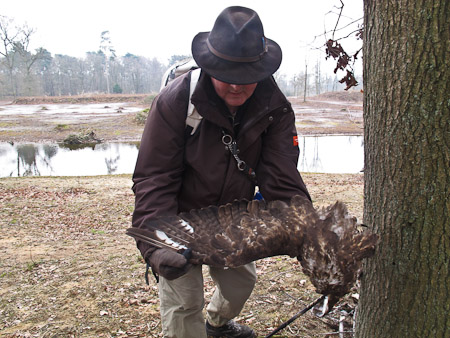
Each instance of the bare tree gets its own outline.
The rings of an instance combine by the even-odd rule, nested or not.
[[[6,66],[8,72],[11,91],[15,98],[17,95],[17,90],[14,81],[14,75],[15,59],[14,46],[17,39],[20,34],[20,30],[14,24],[13,19],[4,16],[0,16],[0,37],[2,46],[1,47],[0,53],[4,58],[2,61]]]
[[[291,82],[291,86],[293,87],[293,95],[297,97],[301,94],[303,93],[305,84],[305,74],[301,72],[300,73],[294,74],[290,82]]]
[[[45,56],[45,50],[42,48],[38,48],[34,53],[30,51],[31,36],[35,33],[35,29],[31,28],[26,24],[19,26],[15,24],[13,19],[8,18],[4,16],[0,16],[0,36],[1,44],[0,55],[4,57],[1,61],[6,67],[8,71],[11,93],[16,97],[19,91],[19,79],[15,76],[23,72],[23,76],[26,90],[25,93],[29,95],[31,94],[34,86],[32,85],[33,79],[32,72],[31,70],[36,61]]]
[[[159,90],[160,80],[165,68],[156,58],[149,58],[128,54],[123,57],[117,57],[111,42],[108,31],[102,32],[100,49],[95,52],[87,52],[85,58],[79,58],[58,54],[53,57],[50,52],[41,47],[32,52],[30,42],[35,30],[30,28],[26,25],[20,26],[15,25],[13,20],[0,15],[0,97],[31,95],[74,95],[86,92],[111,92],[112,86],[117,84],[126,93],[151,93]],[[175,59],[179,56],[175,56],[171,59]]]
[[[104,74],[106,81],[106,89],[107,93],[111,93],[110,86],[110,73],[111,63],[115,58],[116,57],[115,50],[112,44],[109,31],[103,31],[101,34],[100,50],[104,55],[105,60],[104,61]]]
[[[315,75],[314,79],[315,83],[315,91],[316,95],[319,95],[321,93],[322,89],[322,81],[321,72],[320,61],[316,59],[315,72],[314,76]]]
[[[35,54],[29,50],[30,46],[31,36],[35,33],[35,29],[29,27],[25,23],[20,30],[20,34],[16,42],[14,42],[14,51],[19,54],[20,58],[20,62],[25,66],[21,69],[25,69],[25,95],[32,95],[34,87],[33,84],[33,79],[32,68],[35,63],[40,59],[44,57],[46,53],[45,49],[41,48],[36,49]]]

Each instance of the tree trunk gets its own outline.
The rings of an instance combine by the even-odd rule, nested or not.
[[[364,58],[365,176],[364,222],[373,228],[380,238],[375,257],[366,262],[361,287],[361,295],[357,318],[356,337],[450,337],[450,278],[449,274],[450,246],[450,160],[449,152],[450,132],[450,2],[446,0],[399,1],[377,0],[364,0],[365,21]]]

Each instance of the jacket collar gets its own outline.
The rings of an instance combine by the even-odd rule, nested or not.
[[[191,100],[200,115],[204,118],[221,127],[232,130],[232,124],[229,118],[228,110],[224,102],[217,94],[208,75],[202,72]],[[246,111],[242,117],[241,124],[246,129],[250,127],[268,113],[286,103],[286,99],[279,89],[272,76],[258,84],[253,94],[247,102]]]
[[[202,72],[191,99],[199,114],[204,118],[222,127],[230,129],[231,127],[231,122],[228,118],[229,114],[226,106],[222,99],[217,94],[208,75]]]

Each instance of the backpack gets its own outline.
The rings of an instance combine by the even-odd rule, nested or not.
[[[189,98],[187,111],[186,118],[186,125],[192,128],[190,135],[194,134],[202,119],[202,117],[197,111],[191,101],[191,98],[194,91],[200,75],[201,70],[196,63],[192,58],[189,58],[176,63],[167,70],[163,75],[161,84],[160,91],[178,77],[192,70],[191,74]]]

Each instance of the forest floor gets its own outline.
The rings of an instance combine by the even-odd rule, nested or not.
[[[0,337],[161,337],[157,284],[152,277],[148,286],[144,282],[144,264],[131,238],[125,235],[125,231],[130,225],[134,202],[131,186],[131,174],[87,177],[34,177],[0,178],[0,292]],[[296,260],[285,257],[276,257],[257,261],[258,282],[255,289],[237,320],[254,328],[261,338],[318,297]],[[301,173],[317,208],[340,200],[347,204],[350,212],[361,221],[363,212],[363,174],[313,174]],[[274,337],[338,337],[339,318],[345,312],[345,330],[351,331],[352,314],[357,300],[357,288],[353,293],[345,297],[329,315],[321,319],[309,311]],[[0,120],[0,141],[21,142],[57,142],[64,137],[52,124],[58,124],[58,117],[42,124],[31,116],[22,115],[15,129],[6,131],[5,120]],[[86,127],[93,128],[99,137],[109,141],[139,140],[143,125],[130,126],[134,114],[126,113],[121,115],[89,120],[86,116]],[[318,109],[336,109],[343,114],[350,112],[356,116],[360,102],[349,100],[343,101],[325,95],[306,102],[311,105],[317,104]],[[319,126],[305,128],[313,134],[333,134],[346,133],[349,129],[330,128],[331,122],[322,120]],[[27,129],[31,133],[22,132],[22,123],[29,118],[43,128]],[[205,294],[207,301],[213,292],[213,282],[205,273]],[[352,117],[351,124],[358,125],[351,132],[360,136],[362,123]],[[127,121],[132,130],[124,136],[115,130],[127,130],[121,124]],[[294,108],[299,115],[303,103],[293,101]],[[81,127],[74,121],[69,128],[74,131]],[[341,126],[347,125],[349,118],[342,117]],[[323,110],[329,119],[333,120],[333,114]],[[342,333],[342,337],[352,337],[351,333]]]

